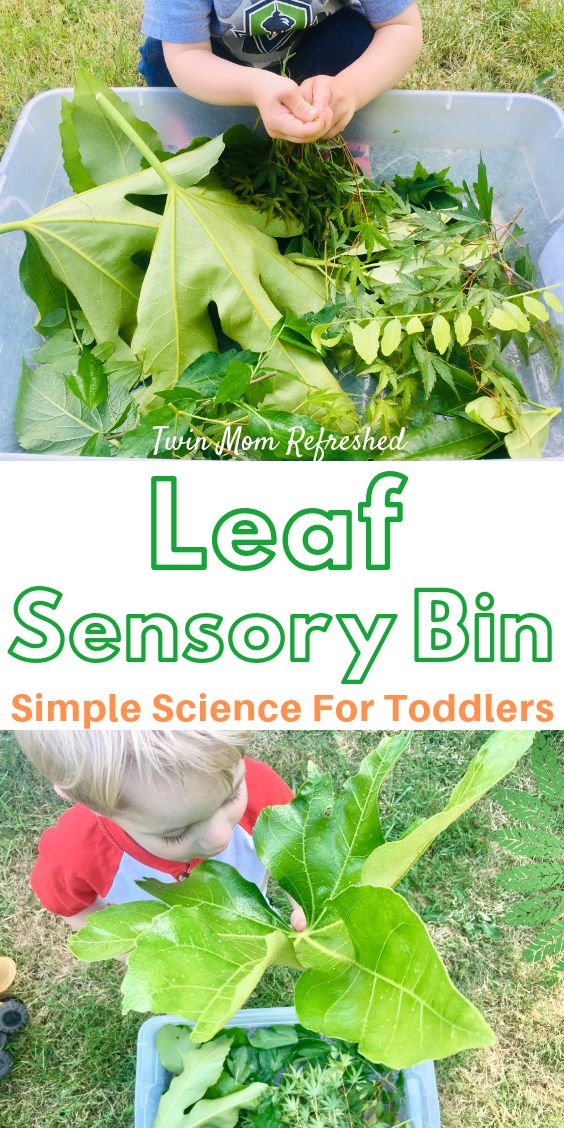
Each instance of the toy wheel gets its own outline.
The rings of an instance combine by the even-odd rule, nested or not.
[[[0,1032],[9,1035],[15,1034],[22,1030],[27,1024],[29,1016],[26,1008],[18,999],[10,998],[0,1002]]]
[[[13,1060],[10,1054],[4,1050],[0,1050],[0,1080],[8,1076],[12,1069],[13,1065]]]

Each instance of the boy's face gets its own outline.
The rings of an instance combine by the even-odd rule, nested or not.
[[[176,781],[162,779],[148,785],[135,775],[128,782],[126,795],[128,807],[112,816],[112,820],[122,828],[143,848],[161,858],[176,861],[188,861],[194,858],[210,858],[222,852],[229,843],[233,829],[241,820],[247,805],[247,792],[244,763],[243,759],[233,770],[232,783],[228,788],[221,780],[195,773],[183,781],[182,789]]]

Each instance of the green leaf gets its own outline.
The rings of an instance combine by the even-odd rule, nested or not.
[[[456,318],[454,324],[454,328],[456,339],[459,345],[462,346],[466,345],[470,337],[473,326],[472,318],[468,312],[462,311]]]
[[[57,375],[66,376],[76,371],[81,350],[70,328],[65,327],[60,329],[51,337],[36,351],[34,359],[37,363],[48,366],[50,372]]]
[[[70,389],[89,409],[93,409],[101,405],[107,397],[108,391],[108,380],[102,363],[88,350],[84,350],[79,358],[76,373],[68,379],[68,385]]]
[[[510,332],[518,327],[514,318],[506,310],[499,308],[495,308],[488,319],[488,324],[492,325],[493,327],[505,332]]]
[[[421,345],[419,341],[413,340],[413,350],[416,361],[422,376],[424,393],[427,399],[430,395],[434,386],[436,378],[436,371],[432,361],[431,356],[425,348]]]
[[[490,737],[472,760],[463,778],[456,786],[445,808],[429,818],[401,839],[387,842],[374,850],[368,859],[362,871],[363,882],[379,886],[391,887],[399,882],[440,834],[509,772],[531,746],[534,734],[525,732],[504,733],[499,731]]]
[[[563,883],[562,865],[556,860],[547,860],[518,866],[512,869],[503,871],[499,874],[499,882],[502,888],[508,891],[521,892],[528,892],[540,889],[550,890]]]
[[[148,900],[117,905],[92,913],[79,931],[69,939],[69,947],[77,958],[88,962],[104,960],[121,955],[134,947],[141,932],[151,927],[156,917],[166,911],[163,905],[153,900]]]
[[[215,396],[216,403],[221,404],[238,401],[248,388],[253,374],[253,370],[252,366],[240,360],[235,359],[228,364],[225,375],[221,381]]]
[[[432,324],[432,333],[434,342],[437,349],[440,354],[444,354],[448,348],[451,340],[451,331],[449,323],[443,315],[441,314],[434,317]]]
[[[493,836],[500,846],[520,856],[535,859],[547,859],[561,857],[564,853],[564,843],[557,835],[548,830],[540,828],[516,827],[505,827],[493,832]]]
[[[214,1128],[234,1128],[239,1119],[239,1113],[241,1109],[253,1109],[259,1105],[268,1089],[267,1084],[255,1082],[226,1096],[213,1100],[205,1099],[200,1101],[185,1115],[178,1119],[171,1119],[167,1116],[166,1121],[155,1121],[155,1128],[203,1128],[207,1126]]]
[[[96,93],[103,93],[108,100],[135,129],[138,134],[154,153],[162,149],[158,134],[149,124],[137,118],[128,103],[121,99],[103,83],[85,69],[80,67],[76,76],[73,101],[63,99],[62,108],[61,138],[64,166],[74,191],[81,192],[134,173],[141,168],[142,158],[138,150],[118,125],[105,114],[96,98]]]
[[[375,318],[363,327],[355,322],[350,322],[350,329],[353,345],[357,353],[366,364],[372,364],[378,353],[381,323],[382,324],[381,320]]]
[[[189,421],[182,422],[176,412],[171,407],[165,406],[156,409],[146,414],[137,426],[127,431],[122,440],[116,453],[118,457],[139,458],[155,457],[155,451],[159,434],[157,428],[162,427],[167,428],[166,435],[170,434],[171,438],[181,439],[188,433]],[[172,451],[166,452],[161,441],[158,457],[172,457]]]
[[[473,185],[479,209],[483,217],[487,222],[491,222],[492,218],[493,194],[493,189],[489,185],[486,167],[481,155],[480,157],[477,180]]]
[[[20,282],[24,291],[37,306],[40,316],[44,318],[54,311],[65,307],[66,288],[54,275],[53,272],[41,254],[38,244],[30,234],[25,233],[25,248],[20,262],[19,271]]]
[[[424,332],[424,326],[422,322],[418,316],[414,316],[410,318],[405,327],[406,332],[410,335]]]
[[[16,430],[20,444],[25,449],[39,453],[70,454],[81,454],[85,444],[92,436],[109,434],[130,406],[128,393],[113,384],[109,385],[107,402],[92,411],[71,392],[63,378],[47,367],[43,372],[41,366],[31,369],[24,361],[16,406]]]
[[[386,357],[391,355],[398,347],[400,343],[402,334],[402,328],[401,323],[398,318],[393,318],[387,321],[382,335],[381,344],[381,353]]]
[[[561,408],[551,408],[547,408],[530,411],[520,411],[519,416],[519,423],[515,430],[506,436],[505,443],[511,458],[536,458],[541,456],[545,445],[552,420],[561,412]]]
[[[193,1037],[194,1041],[205,1041],[213,1037],[242,1005],[270,963],[283,961],[288,950],[288,940],[285,932],[279,929],[267,933],[251,921],[223,921],[221,933],[214,932],[206,922],[207,914],[188,911],[179,904],[156,918],[152,929],[141,934],[135,950],[130,954],[122,988],[124,1013],[133,1010],[139,1011],[172,1012],[195,1022]]]
[[[543,293],[543,299],[550,308],[557,312],[563,312],[564,308],[558,297],[550,290],[545,290]]]
[[[162,180],[151,167],[140,172],[64,200],[32,216],[7,225],[7,230],[17,227],[33,238],[54,276],[72,292],[97,341],[119,341],[120,332],[127,339],[135,326],[138,300],[144,273],[134,260],[136,255],[151,252],[161,220],[159,216],[133,202],[137,198],[163,192]],[[205,146],[167,161],[168,176],[177,178],[180,184],[192,183],[206,175],[221,149],[221,138]]]
[[[439,419],[429,415],[419,426],[411,426],[406,437],[407,449],[401,452],[401,460],[421,459],[434,460],[470,459],[481,457],[492,449],[492,433],[465,418],[455,418]],[[382,460],[389,460],[395,457],[393,452],[385,451],[381,455]]]
[[[102,433],[98,433],[89,437],[80,451],[80,455],[86,457],[111,457],[115,451]]]
[[[466,413],[473,421],[491,429],[496,432],[506,434],[510,433],[512,429],[512,424],[505,414],[497,398],[490,395],[483,395],[468,403],[465,408]]]
[[[385,738],[362,761],[358,773],[347,781],[341,795],[334,802],[331,781],[328,775],[318,775],[304,783],[290,804],[265,809],[258,819],[254,833],[256,849],[267,870],[303,908],[310,926],[317,925],[330,914],[329,900],[359,879],[363,863],[377,844],[384,842],[376,802],[383,781],[392,766],[409,745],[411,737],[408,733]]]
[[[173,1070],[177,1075],[172,1081],[168,1090],[160,1099],[154,1128],[179,1128],[186,1123],[186,1111],[203,1097],[207,1091],[219,1079],[232,1042],[227,1036],[213,1041],[206,1046],[197,1047],[191,1042],[181,1052],[181,1070]],[[157,1044],[159,1054],[163,1043],[162,1039]]]
[[[541,931],[527,946],[523,952],[523,957],[527,962],[534,963],[551,956],[555,956],[564,951],[564,919],[553,923]]]
[[[534,297],[527,295],[523,295],[523,303],[526,310],[534,317],[542,322],[545,322],[549,320],[549,314],[544,304]]]
[[[543,802],[540,798],[528,792],[515,789],[501,789],[496,795],[496,800],[505,811],[516,819],[522,821],[531,822],[542,827],[550,824],[555,817],[555,814],[547,803]]]
[[[492,1045],[494,1037],[482,1016],[454,987],[420,919],[397,893],[383,888],[352,889],[343,893],[336,899],[335,906],[346,927],[354,949],[352,954],[336,954],[324,945],[322,934],[306,934],[299,944],[299,959],[310,969],[301,976],[296,988],[296,1005],[300,1021],[310,1029],[358,1043],[360,1053],[390,1068],[406,1068],[429,1057],[438,1059],[471,1047]]]
[[[191,1032],[188,1027],[169,1023],[160,1027],[157,1033],[156,1040],[157,1051],[162,1065],[167,1072],[174,1074],[180,1074],[184,1067],[184,1058],[187,1051],[195,1048],[191,1038]]]
[[[507,908],[504,913],[503,919],[508,924],[519,927],[533,927],[551,922],[556,916],[564,915],[564,893],[560,892],[550,895],[546,891],[532,897],[526,898]],[[564,868],[562,875],[564,881]]]
[[[564,773],[558,759],[556,750],[543,734],[537,734],[532,748],[532,762],[533,770],[538,789],[543,796],[550,801],[564,806]]]

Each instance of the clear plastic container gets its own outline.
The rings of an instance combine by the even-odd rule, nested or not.
[[[170,1076],[161,1064],[156,1047],[157,1033],[162,1026],[169,1023],[187,1025],[186,1020],[171,1016],[156,1016],[144,1022],[140,1029],[138,1039],[135,1097],[135,1111],[134,1128],[153,1128],[160,1098],[170,1081]],[[440,1113],[433,1061],[427,1061],[405,1071],[405,1100],[401,1113],[404,1119],[409,1121],[412,1128],[440,1128]],[[254,1029],[275,1024],[292,1024],[298,1021],[294,1008],[280,1008],[242,1009],[227,1025]]]
[[[471,92],[397,91],[385,94],[356,116],[345,134],[351,144],[369,145],[373,175],[381,177],[410,172],[417,158],[429,169],[450,167],[454,181],[473,181],[481,151],[495,189],[497,216],[504,221],[518,214],[544,282],[564,284],[564,112],[553,103],[537,96]],[[61,97],[71,91],[53,90],[36,96],[23,110],[0,165],[0,222],[7,222],[36,211],[70,193],[62,164],[58,129]],[[18,266],[24,239],[17,231],[0,237],[0,452],[18,452],[14,426],[14,409],[23,355],[30,356],[40,340],[33,329],[34,310],[19,287]],[[252,109],[206,106],[173,89],[126,88],[118,92],[129,101],[137,114],[153,124],[168,147],[177,148],[196,135],[214,135],[239,120],[253,125],[256,115]],[[554,384],[544,358],[534,357],[528,369],[519,371],[532,399],[551,406],[564,405],[564,367]],[[564,414],[553,422],[545,456],[564,457]],[[564,314],[558,316],[564,339]]]

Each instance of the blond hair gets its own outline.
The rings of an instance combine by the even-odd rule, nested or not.
[[[182,787],[188,776],[195,774],[219,779],[228,792],[233,782],[233,771],[247,750],[250,734],[244,731],[188,731],[162,730],[146,731],[126,730],[104,731],[80,730],[67,731],[51,730],[27,730],[16,734],[19,745],[32,763],[50,782],[64,790],[69,798],[107,816],[127,808],[126,785],[131,773],[136,772],[146,784],[156,777],[176,779]]]

